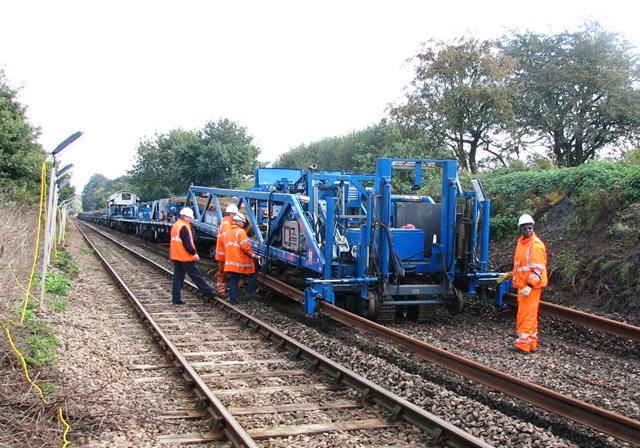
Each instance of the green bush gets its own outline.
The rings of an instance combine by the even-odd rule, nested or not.
[[[617,272],[621,285],[626,285],[630,283],[630,274],[631,264],[628,262],[624,262],[619,265]]]
[[[61,345],[55,334],[53,328],[43,323],[36,321],[28,321],[30,334],[25,339],[29,347],[21,351],[28,365],[37,367],[49,365],[53,365],[56,361],[55,349]]]
[[[58,295],[62,296],[66,295],[71,286],[69,280],[63,275],[52,271],[48,271],[46,275],[45,284],[45,291]]]
[[[76,278],[80,271],[77,265],[73,260],[71,256],[68,252],[62,250],[58,250],[57,257],[55,261],[54,266],[66,273],[72,279]]]
[[[566,251],[563,251],[558,254],[557,259],[555,263],[555,271],[557,269],[560,280],[561,286],[573,286],[575,283],[575,279],[578,269],[579,263],[571,253]]]
[[[591,225],[615,210],[640,200],[640,163],[635,163],[640,156],[632,151],[623,162],[595,161],[574,168],[526,170],[519,166],[496,170],[483,176],[483,184],[487,197],[492,200],[492,234],[499,237],[505,230],[509,219],[514,220],[523,213],[530,213],[540,221],[549,209],[567,199],[572,200],[581,225]]]

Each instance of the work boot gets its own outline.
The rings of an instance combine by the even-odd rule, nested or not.
[[[527,351],[522,349],[515,345],[513,345],[508,347],[507,346],[507,350],[511,352],[526,354],[530,353],[528,352]]]

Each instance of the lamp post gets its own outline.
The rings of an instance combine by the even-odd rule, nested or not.
[[[56,171],[56,156],[60,154],[64,149],[81,137],[83,133],[79,131],[71,135],[57,146],[46,159],[52,158],[52,166],[50,176],[50,185],[48,193],[48,200],[47,217],[45,225],[43,260],[41,285],[40,308],[44,308],[44,304],[45,286],[47,270],[50,260],[51,252],[53,244],[52,243],[55,237],[55,216],[57,208],[56,206],[58,191],[56,183],[57,178],[69,172],[73,168],[73,164],[69,164],[59,171]]]
[[[58,207],[57,215],[59,216],[59,225],[57,245],[63,244],[65,238],[66,226],[69,210],[72,204],[76,197],[76,194],[64,200]],[[63,188],[63,184],[59,184],[59,188]],[[64,180],[68,183],[68,178]]]

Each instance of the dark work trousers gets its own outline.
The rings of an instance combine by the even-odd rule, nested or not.
[[[181,290],[184,283],[185,274],[188,274],[191,279],[202,293],[206,296],[209,297],[213,295],[213,288],[207,284],[195,262],[182,262],[174,261],[174,268],[172,288],[172,301],[175,303],[181,301]]]
[[[227,272],[229,275],[229,299],[231,303],[237,303],[238,289],[238,284],[240,279],[243,274],[232,272]],[[247,274],[248,278],[248,281],[246,289],[247,294],[253,294],[256,292],[257,282],[257,274],[255,272],[251,274]]]

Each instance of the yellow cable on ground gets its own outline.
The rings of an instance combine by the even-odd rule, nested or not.
[[[42,220],[43,212],[44,199],[46,195],[46,161],[44,161],[42,165],[41,174],[41,188],[39,209],[38,222],[38,227],[35,248],[31,271],[28,285],[26,290],[26,294],[22,310],[20,323],[23,323],[29,299],[29,295],[36,267],[38,255]]]
[[[48,401],[45,399],[44,394],[40,387],[31,379],[29,375],[27,366],[24,357],[15,345],[8,329],[5,325],[4,322],[0,322],[0,324],[5,332],[10,345],[14,351],[18,356],[20,358],[24,373],[26,378],[29,383],[37,389],[44,403],[48,405]]]
[[[41,190],[40,197],[37,234],[34,254],[31,271],[21,314],[20,324],[23,323],[29,301],[30,292],[37,263],[43,215],[44,201],[47,189],[46,182],[46,160],[42,163],[41,176]],[[5,325],[3,321],[0,321],[0,325],[5,332],[8,341],[11,347],[20,359],[26,379],[39,393],[44,404],[49,404],[45,397],[42,390],[30,377],[25,359],[14,343],[8,328]],[[70,425],[64,420],[62,406],[59,406],[58,417],[65,427],[65,430],[62,436],[63,444],[64,448],[70,443],[67,439],[67,435],[70,430]],[[12,269],[10,269],[17,283],[21,284]],[[15,324],[11,319],[7,319],[11,324]]]
[[[65,430],[62,436],[63,444],[63,448],[67,446],[69,442],[66,437],[70,429],[70,427],[64,419],[63,414],[63,410],[61,406],[58,413],[59,419],[64,425],[65,426]]]

